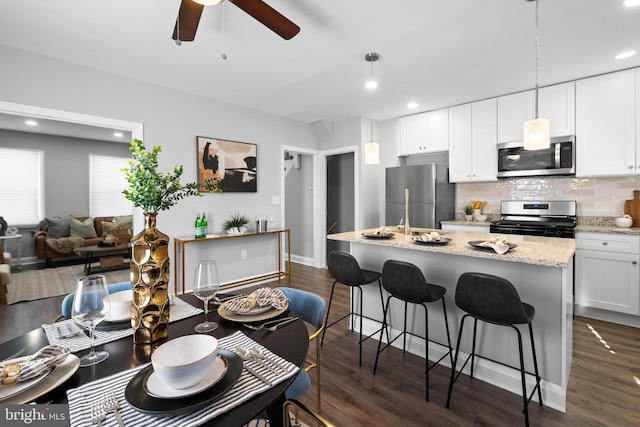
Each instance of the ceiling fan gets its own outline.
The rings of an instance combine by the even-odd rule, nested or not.
[[[288,40],[295,36],[300,30],[298,26],[261,0],[228,0],[271,30],[286,40]],[[194,40],[204,5],[192,0],[182,0],[180,6],[173,33],[172,39],[178,41],[185,42]],[[199,0],[203,3],[208,3],[204,0]],[[209,4],[213,4],[210,0]]]

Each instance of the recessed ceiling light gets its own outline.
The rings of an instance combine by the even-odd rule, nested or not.
[[[114,135],[114,136],[119,138],[123,137],[123,133],[119,132],[115,132]]]
[[[416,102],[410,102],[407,104],[407,108],[412,109],[414,109],[418,107],[418,103]]]
[[[627,7],[632,7],[640,5],[640,0],[625,0],[623,4]]]
[[[26,124],[30,126],[36,126],[39,124],[36,121],[32,120],[26,120],[25,123]]]
[[[618,59],[623,59],[631,57],[635,55],[636,53],[636,51],[630,50],[631,51],[626,51],[618,54],[613,58],[620,60]]]
[[[374,80],[370,80],[365,83],[365,85],[366,89],[371,90],[375,89],[378,87],[378,83]]]

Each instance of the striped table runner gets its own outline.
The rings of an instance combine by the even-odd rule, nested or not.
[[[121,414],[125,425],[138,427],[151,426],[179,426],[184,427],[197,426],[235,407],[272,387],[259,379],[244,369],[237,383],[219,400],[196,411],[182,414],[166,416],[149,415],[139,412],[127,403],[124,397],[124,392],[129,381],[142,369],[149,364],[147,364],[94,381],[77,388],[68,390],[67,395],[69,405],[70,421],[72,426],[88,427],[96,425],[91,422],[91,409],[93,404],[102,400],[106,390],[110,390],[121,403]],[[273,353],[250,338],[243,333],[239,331],[219,340],[220,347],[229,350],[237,346],[241,346],[247,349],[255,347],[262,352],[269,362],[283,368],[281,371],[270,370],[263,367],[257,362],[245,362],[275,385],[295,375],[300,370],[297,366]],[[115,417],[111,414],[103,421],[102,426],[118,426]]]
[[[64,321],[42,325],[45,332],[50,343],[68,347],[72,353],[78,352],[90,348],[90,339],[83,331],[72,319]],[[184,301],[177,297],[174,298],[175,303],[170,307],[170,323],[203,313],[203,309],[199,309]],[[129,328],[107,331],[95,330],[95,336],[94,345],[97,346],[129,336],[133,335],[133,329]],[[74,332],[80,332],[76,335],[65,338],[59,338],[60,335],[65,335]]]

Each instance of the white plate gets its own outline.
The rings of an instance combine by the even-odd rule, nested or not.
[[[228,363],[223,357],[217,356],[215,360],[211,365],[204,377],[199,383],[191,387],[183,389],[174,389],[169,387],[152,371],[143,383],[143,387],[146,393],[152,397],[168,399],[178,399],[194,395],[206,390],[216,384],[226,374],[228,367]]]
[[[43,380],[39,382],[32,387],[1,402],[4,404],[23,404],[28,403],[53,390],[65,382],[78,370],[80,362],[79,358],[73,354],[69,354],[63,362],[55,366],[49,375],[45,376]]]
[[[19,382],[17,381],[12,384],[0,385],[0,401],[2,401],[18,394],[36,385],[41,381],[45,379],[51,372],[50,370],[37,377],[30,380],[24,381]],[[22,362],[28,359],[31,356],[26,356],[2,362],[4,366],[8,365]]]

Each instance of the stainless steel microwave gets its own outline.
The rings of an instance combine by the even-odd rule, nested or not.
[[[551,137],[551,145],[549,149],[535,150],[524,150],[522,142],[517,142],[498,144],[498,178],[515,177],[538,176],[561,175],[575,175],[576,171],[575,162],[576,157],[575,148],[575,136]]]

